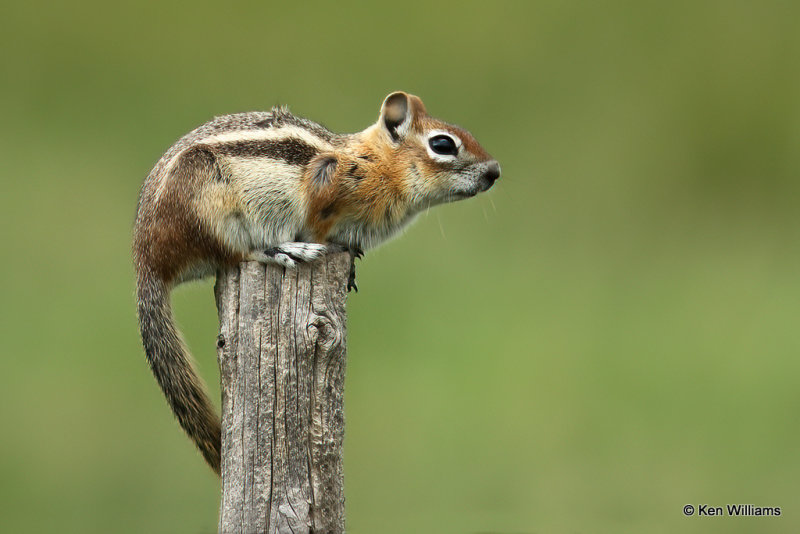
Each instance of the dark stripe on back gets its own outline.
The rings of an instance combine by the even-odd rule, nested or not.
[[[213,145],[213,149],[223,155],[235,157],[259,157],[284,160],[287,164],[298,165],[306,165],[318,153],[318,149],[296,138],[288,138],[290,139],[242,141]]]

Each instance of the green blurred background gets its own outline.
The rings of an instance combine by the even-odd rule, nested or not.
[[[0,202],[3,232],[0,481],[0,530],[12,533],[216,533],[218,482],[180,431],[147,369],[137,334],[129,244],[138,190],[150,168],[176,138],[215,115],[284,105],[337,131],[357,131],[376,120],[383,96],[399,88],[422,96],[432,114],[468,128],[503,165],[503,176],[491,193],[426,214],[404,237],[369,254],[359,267],[360,294],[350,296],[345,476],[350,533],[558,533],[791,532],[800,530],[798,357],[800,140],[800,4],[785,2],[498,2],[351,4],[164,2],[5,3],[0,20],[2,192]],[[176,313],[216,399],[219,393],[214,344],[217,324],[210,281],[176,291]],[[782,506],[780,518],[685,518],[681,509],[687,504]]]

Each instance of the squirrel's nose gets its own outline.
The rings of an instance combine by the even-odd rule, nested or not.
[[[500,166],[497,161],[492,161],[488,166],[482,177],[488,181],[490,185],[494,183],[500,176]]]

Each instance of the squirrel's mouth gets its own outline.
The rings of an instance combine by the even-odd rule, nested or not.
[[[486,180],[482,178],[479,182],[479,192],[483,192],[487,191],[491,188],[492,188],[495,182],[493,181]]]
[[[476,189],[474,194],[481,193],[487,191],[494,186],[495,180],[487,179],[486,177],[482,176],[478,181],[476,185]]]
[[[465,184],[459,184],[462,186],[453,189],[442,198],[439,202],[448,203],[468,199],[486,191],[494,185],[494,181],[481,177],[476,180]]]
[[[449,196],[452,201],[462,200],[466,199],[471,198],[484,191],[489,188],[483,188],[480,184],[476,184],[475,187],[462,191],[454,192]]]

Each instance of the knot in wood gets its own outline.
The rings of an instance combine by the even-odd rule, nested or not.
[[[325,313],[316,316],[309,325],[309,330],[313,329],[312,337],[316,338],[317,345],[326,351],[330,351],[336,348],[342,344],[344,340],[342,324],[338,321],[336,317]]]

